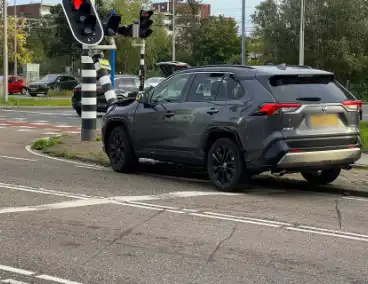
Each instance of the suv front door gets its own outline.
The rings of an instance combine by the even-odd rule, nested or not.
[[[149,93],[148,104],[139,104],[134,117],[134,134],[135,146],[139,155],[147,157],[165,159],[170,156],[170,152],[173,148],[174,131],[176,110],[182,101],[183,101],[191,81],[191,74],[179,74],[172,77]]]

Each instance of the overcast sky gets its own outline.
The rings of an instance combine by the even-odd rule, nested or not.
[[[211,4],[211,11],[212,15],[216,15],[223,14],[227,17],[231,17],[235,18],[238,24],[241,25],[241,14],[242,0],[203,0],[203,4]],[[252,25],[250,19],[250,15],[254,12],[254,8],[262,1],[260,0],[246,0],[246,30],[248,34],[252,29]],[[33,2],[34,4],[41,1],[21,0],[16,0],[17,4],[21,4]],[[46,0],[45,3],[60,3],[60,0]],[[8,0],[9,5],[13,5],[15,0]],[[163,2],[167,0],[154,0],[151,2]]]

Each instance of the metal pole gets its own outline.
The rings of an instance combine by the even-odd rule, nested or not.
[[[81,75],[81,84],[82,82],[81,91],[81,114],[82,122],[81,137],[81,141],[96,141],[96,131],[97,111],[96,86],[96,76],[97,76],[93,61],[89,54],[88,48],[83,46],[82,54],[81,59],[82,66]]]
[[[14,0],[14,75],[17,76],[17,15],[16,10],[17,12],[16,5],[16,0]]]
[[[7,9],[7,0],[3,0],[3,9],[4,29],[4,41],[3,46],[4,44],[3,51],[3,64],[4,82],[4,101],[8,103],[8,33],[8,28]]]
[[[242,0],[242,52],[241,57],[242,65],[245,65],[246,63],[246,39],[245,24],[245,20],[246,16],[245,11],[246,0]]]
[[[111,77],[112,87],[115,88],[115,50],[111,50],[110,56],[111,58],[110,57],[111,65]]]
[[[176,24],[176,3],[175,5],[176,0],[172,0],[172,61],[175,61],[176,59]]]
[[[139,72],[140,82],[139,91],[143,91],[144,90],[145,76],[145,40],[142,40],[142,44],[140,50],[140,65]]]
[[[305,0],[301,0],[301,6],[300,25],[300,32],[299,51],[299,65],[302,66],[304,65],[304,37],[305,19]]]

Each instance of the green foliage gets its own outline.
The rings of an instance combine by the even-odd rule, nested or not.
[[[47,97],[71,97],[73,95],[73,91],[71,90],[49,90],[47,95],[49,96]]]
[[[360,133],[363,144],[363,149],[366,151],[368,151],[368,122],[361,122],[360,125]]]
[[[71,106],[71,99],[69,98],[23,98],[25,99],[10,97],[9,96],[7,104],[2,97],[0,100],[0,105],[19,106],[50,106],[54,107],[61,106]]]
[[[61,140],[60,136],[56,136],[46,139],[41,139],[34,141],[31,147],[32,149],[37,150],[44,150],[48,148],[52,147],[58,144],[62,144],[62,140]]]

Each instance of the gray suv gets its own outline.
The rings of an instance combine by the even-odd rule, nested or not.
[[[118,102],[109,108],[103,119],[102,133],[104,149],[110,160],[113,169],[118,172],[132,172],[140,157],[182,164],[201,165],[205,167],[212,182],[219,190],[228,191],[235,190],[240,183],[248,181],[252,176],[268,171],[277,174],[283,174],[300,172],[307,181],[314,184],[325,184],[333,182],[339,175],[342,169],[349,169],[353,163],[361,157],[362,147],[359,131],[359,114],[361,103],[340,84],[336,81],[333,73],[305,67],[282,65],[253,66],[225,65],[190,68],[174,73],[156,87],[129,101]]]

